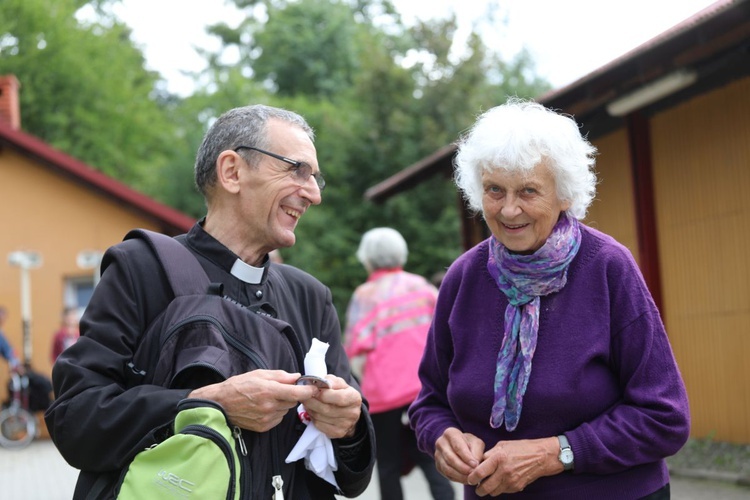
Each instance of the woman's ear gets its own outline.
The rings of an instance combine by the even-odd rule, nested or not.
[[[244,162],[238,153],[227,149],[220,154],[216,161],[217,184],[222,187],[224,191],[234,194],[239,193],[240,185],[239,181],[240,177],[240,169]]]

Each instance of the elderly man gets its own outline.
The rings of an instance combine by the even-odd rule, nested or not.
[[[318,166],[311,128],[301,116],[285,110],[258,105],[232,109],[220,117],[207,132],[196,158],[195,181],[206,200],[207,214],[186,234],[176,238],[196,257],[213,283],[222,283],[224,296],[249,308],[257,308],[289,324],[297,339],[288,343],[309,348],[314,337],[328,343],[329,390],[310,385],[294,385],[300,374],[273,368],[252,370],[216,383],[185,389],[170,389],[145,383],[132,385],[131,361],[141,335],[170,302],[172,295],[163,270],[144,240],[129,239],[109,249],[103,259],[101,280],[81,321],[81,339],[62,354],[55,365],[53,380],[57,399],[45,418],[54,442],[67,461],[81,471],[74,498],[108,497],[116,486],[117,477],[137,452],[158,441],[159,432],[174,419],[178,402],[186,397],[213,400],[223,407],[231,424],[243,429],[242,437],[252,434],[254,446],[267,446],[267,461],[280,468],[285,499],[333,499],[335,493],[354,498],[368,486],[374,465],[374,437],[370,419],[340,342],[340,327],[329,289],[307,273],[287,265],[271,263],[268,254],[275,249],[295,245],[295,228],[307,209],[320,203],[325,182]],[[303,431],[295,412],[301,402],[317,428],[332,441],[337,466],[335,472],[337,488],[306,469],[304,462],[282,463]],[[251,479],[256,498],[272,498],[271,478],[258,477],[257,469]],[[256,439],[276,428],[281,428],[280,439]]]

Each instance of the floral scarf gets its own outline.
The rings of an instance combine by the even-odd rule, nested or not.
[[[522,408],[522,402],[531,373],[532,361],[536,346],[539,323],[540,297],[559,291],[566,284],[568,267],[580,248],[581,234],[578,220],[563,212],[543,246],[531,255],[512,254],[493,236],[490,240],[490,253],[488,261],[488,270],[495,279],[499,288],[509,300],[504,319],[504,336],[498,356],[494,386],[494,401],[490,421],[491,428],[499,428],[504,422],[507,431],[513,431],[518,424]]]

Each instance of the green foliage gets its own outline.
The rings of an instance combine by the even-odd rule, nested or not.
[[[281,96],[312,95],[329,98],[348,88],[358,67],[355,33],[356,27],[351,9],[347,6],[336,1],[324,2],[317,0],[301,0],[289,4],[281,10],[271,10],[265,27],[256,36],[255,43],[261,50],[253,65],[253,70],[258,80],[272,82],[272,86]]]
[[[448,266],[461,253],[457,190],[444,175],[435,176],[408,192],[376,205],[362,198],[365,190],[458,138],[481,111],[501,102],[509,95],[536,96],[549,89],[549,85],[535,76],[533,62],[525,51],[509,62],[490,52],[476,33],[469,37],[465,47],[455,47],[456,18],[436,19],[404,25],[389,0],[233,0],[247,15],[237,27],[218,23],[207,30],[223,44],[218,52],[203,52],[209,68],[195,77],[198,91],[184,99],[159,92],[159,75],[144,69],[143,55],[130,39],[130,31],[109,13],[113,0],[4,0],[0,5],[0,74],[13,73],[20,79],[24,129],[49,143],[164,202],[198,218],[206,212],[203,201],[193,184],[193,157],[210,122],[230,108],[258,102],[293,109],[306,117],[315,130],[319,163],[328,183],[321,205],[307,212],[297,228],[297,245],[280,251],[285,261],[310,272],[331,287],[342,320],[352,290],[367,277],[354,255],[362,233],[376,226],[392,226],[401,232],[409,244],[408,270],[429,277]],[[77,21],[76,14],[86,4],[94,13],[86,23]]]
[[[71,0],[60,0],[51,4],[45,0],[4,0],[0,5],[0,74],[15,74],[21,84],[20,99],[23,129],[56,147],[137,188],[147,188],[149,172],[159,168],[170,154],[169,143],[169,120],[154,95],[158,74],[145,70],[143,55],[129,41],[129,29],[110,17],[88,24],[79,23],[74,15],[83,2]]]
[[[281,252],[285,261],[309,271],[331,287],[336,305],[342,315],[353,289],[367,277],[354,255],[362,233],[375,226],[391,226],[402,232],[409,243],[410,256],[407,269],[428,277],[448,266],[460,253],[460,223],[457,211],[459,200],[454,186],[441,175],[378,206],[362,198],[366,189],[449,143],[474,122],[477,113],[502,101],[509,95],[535,96],[549,88],[535,77],[527,54],[507,63],[488,51],[479,37],[471,35],[463,52],[452,45],[457,26],[455,18],[423,21],[410,28],[402,23],[389,1],[363,0],[315,0],[246,2],[237,0],[235,5],[246,8],[247,19],[234,29],[222,24],[209,29],[222,40],[224,48],[216,54],[206,54],[211,67],[202,78],[208,82],[205,99],[215,99],[231,107],[226,95],[252,95],[255,100],[299,111],[316,130],[319,162],[328,182],[322,205],[309,211],[297,228],[297,245]],[[229,47],[239,54],[239,62],[224,63]],[[233,72],[247,80],[229,78]]]

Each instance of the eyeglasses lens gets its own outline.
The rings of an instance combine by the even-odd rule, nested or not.
[[[321,192],[323,190],[326,184],[324,179],[321,174],[313,175],[312,172],[312,168],[309,164],[305,163],[301,163],[294,169],[294,173],[299,182],[303,184],[307,182],[312,175]]]

